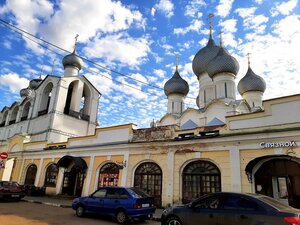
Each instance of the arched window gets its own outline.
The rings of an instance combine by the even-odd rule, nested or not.
[[[109,186],[118,186],[119,174],[119,168],[117,164],[113,163],[107,163],[103,166],[102,166],[99,172],[98,187]]]
[[[21,121],[27,120],[29,114],[29,110],[31,105],[30,102],[28,102],[24,105],[23,110],[21,118]]]
[[[37,170],[37,166],[34,164],[33,164],[29,166],[27,170],[25,180],[24,185],[34,185],[36,174]]]
[[[5,112],[4,113],[0,124],[0,128],[1,127],[5,126],[5,123],[8,115],[8,111],[7,111]]]
[[[9,120],[9,125],[12,124],[16,123],[17,116],[19,109],[19,108],[17,105],[13,110]]]
[[[220,172],[216,165],[208,161],[204,161],[198,160],[200,161],[195,161],[190,163],[184,168],[182,176],[183,181],[182,182],[182,202],[187,203],[205,194],[210,193],[217,192],[221,191],[221,177]]]
[[[154,197],[154,202],[156,206],[161,206],[162,183],[162,171],[160,167],[155,163],[151,162],[147,162],[140,165],[139,165],[135,172],[134,179],[134,187],[137,187],[143,190],[147,193]]]
[[[57,165],[53,163],[48,166],[46,171],[45,178],[44,186],[49,187],[55,187],[56,185],[57,178],[58,174],[58,169]]]
[[[51,98],[52,93],[53,85],[52,83],[49,83],[44,89],[41,99],[40,105],[40,109],[38,113],[39,116],[43,115],[48,113],[50,104]]]

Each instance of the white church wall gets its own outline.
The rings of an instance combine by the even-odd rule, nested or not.
[[[199,126],[202,126],[201,121],[204,121],[200,119],[204,117],[204,115],[200,115],[202,114],[197,110],[193,109],[188,109],[181,115],[180,120],[180,124],[181,126],[187,122],[187,121],[191,120]]]
[[[98,144],[115,143],[122,142],[127,143],[131,136],[133,136],[129,133],[131,132],[131,128],[127,127],[125,128],[119,128],[109,129],[101,128],[100,131],[96,131],[96,135],[89,138],[83,138],[85,139],[77,138],[73,138],[69,139],[69,145],[67,146],[86,146]]]
[[[247,129],[259,127],[270,127],[278,125],[285,125],[295,123],[300,123],[300,94],[297,100],[293,101],[287,101],[290,99],[286,98],[286,101],[278,102],[270,100],[265,107],[265,111],[263,112],[253,114],[250,118],[248,115],[241,115],[234,117],[230,118],[228,124],[230,130],[239,129]]]

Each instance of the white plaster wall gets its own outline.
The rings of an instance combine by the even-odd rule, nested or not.
[[[285,102],[272,105],[271,106],[271,115],[266,115],[262,117],[260,116],[253,118],[240,119],[235,121],[230,121],[229,124],[229,129],[243,129],[259,127],[271,126],[278,125],[285,125],[291,123],[299,123],[300,121],[300,101],[294,101],[292,102]]]
[[[210,105],[205,112],[206,117],[207,119],[207,123],[208,123],[216,117],[217,118],[225,123],[225,118],[227,114],[228,111],[232,111],[233,109],[233,107],[232,106],[228,106],[223,103],[224,102],[218,101],[220,102],[216,102]]]
[[[101,143],[101,144],[119,142],[128,142],[129,138],[129,131],[131,131],[127,128],[122,128],[124,129],[106,130],[102,131],[98,133],[98,136],[94,138],[82,139],[78,140],[74,139],[70,139],[69,144],[69,146],[88,145],[98,144]]]
[[[203,121],[199,119],[204,117],[204,116],[200,111],[192,109],[189,109],[187,110],[181,115],[180,120],[180,125],[182,125],[188,121],[189,120],[191,120],[199,126],[201,126],[201,121]]]
[[[236,94],[235,81],[235,77],[233,74],[229,73],[221,73],[215,76],[214,77],[214,82],[216,86],[216,98],[218,99],[223,98],[236,99]],[[227,90],[227,97],[225,97],[225,84],[226,82]]]
[[[170,115],[168,115],[164,117],[163,118],[158,125],[159,126],[163,126],[177,124],[179,121],[172,116]]]
[[[167,112],[173,114],[181,114],[184,109],[184,96],[176,94],[170,94],[168,97],[168,108]],[[172,106],[173,104],[173,108]]]
[[[242,99],[245,99],[251,108],[254,107],[262,107],[262,103],[263,93],[259,91],[252,91],[248,92],[245,92],[242,97],[244,98]]]

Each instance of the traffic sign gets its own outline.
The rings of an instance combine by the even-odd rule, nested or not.
[[[0,159],[3,159],[4,160],[8,158],[8,153],[6,152],[1,152],[0,155]]]

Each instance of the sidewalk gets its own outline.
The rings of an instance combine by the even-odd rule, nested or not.
[[[26,196],[21,200],[28,202],[29,202],[48,205],[58,207],[67,208],[71,208],[72,202],[74,200],[68,197],[58,196]],[[155,214],[154,214],[152,219],[156,221],[160,221],[161,216],[163,211],[163,209],[156,209]]]

